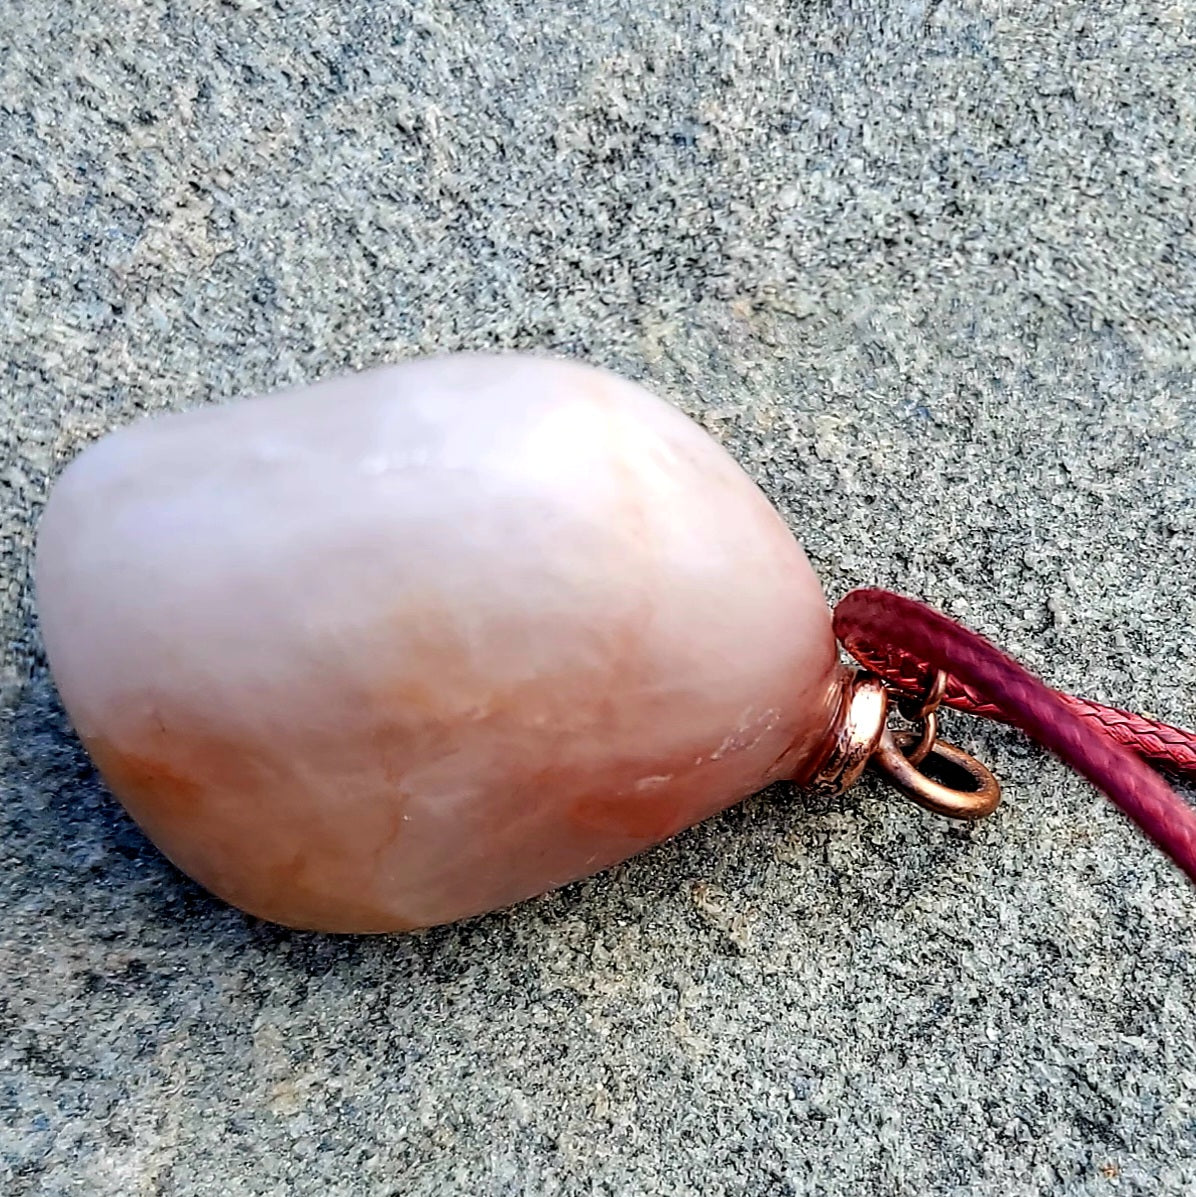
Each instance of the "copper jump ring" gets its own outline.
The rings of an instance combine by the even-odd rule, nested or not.
[[[938,741],[938,707],[946,690],[946,674],[939,670],[923,695],[897,694],[896,701],[903,714],[915,724],[915,731],[894,731],[887,726],[890,691],[877,676],[860,672],[846,682],[827,757],[809,785],[813,789],[826,794],[840,793],[854,783],[868,764],[876,766],[910,799],[927,810],[955,819],[979,819],[991,814],[1001,799],[1000,785],[986,767],[958,747]],[[966,789],[956,790],[924,774],[919,767],[929,760],[965,779]]]
[[[941,669],[936,671],[923,695],[900,694],[897,699],[898,710],[917,727],[915,731],[899,732],[884,728],[871,760],[906,796],[925,809],[947,817],[974,820],[990,815],[999,803],[1001,795],[999,784],[989,770],[969,754],[953,745],[938,742],[938,708],[946,691],[947,673]],[[935,759],[968,780],[968,789],[955,790],[929,777],[919,768],[927,759]]]
[[[938,709],[945,694],[948,678],[947,673],[942,669],[935,671],[922,697],[906,692],[898,693],[897,700],[898,709],[903,716],[912,723],[920,723]]]
[[[998,806],[1001,796],[999,783],[987,768],[965,751],[949,743],[937,742],[923,755],[923,760],[934,758],[967,777],[972,784],[970,789],[958,790],[940,783],[925,775],[905,753],[908,748],[921,745],[913,732],[894,732],[886,726],[872,759],[894,785],[916,804],[939,815],[955,819],[976,820],[990,815]]]

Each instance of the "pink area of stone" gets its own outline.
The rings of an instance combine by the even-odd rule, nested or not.
[[[108,785],[156,845],[185,872],[234,905],[279,924],[332,931],[381,932],[439,924],[507,905],[612,865],[780,778],[807,776],[825,742],[841,685],[828,612],[818,583],[794,537],[752,481],[698,425],[636,385],[588,366],[531,356],[461,356],[420,360],[277,395],[148,420],[108,436],[78,457],[56,485],[40,528],[36,581],[41,624],[54,677],[72,721]]]

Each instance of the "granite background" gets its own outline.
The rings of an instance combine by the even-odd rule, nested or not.
[[[949,731],[1001,773],[1008,799],[994,819],[968,831],[921,814],[870,781],[831,806],[771,792],[608,874],[502,914],[415,937],[345,940],[281,931],[222,907],[168,867],[104,793],[65,725],[40,657],[27,578],[36,519],[54,473],[89,440],[140,415],[260,392],[437,349],[525,347],[584,357],[639,378],[703,422],[760,482],[805,544],[833,600],[860,583],[889,585],[933,602],[999,640],[1056,684],[1196,726],[1196,203],[1196,8],[1186,3],[792,0],[594,0],[590,3],[201,0],[0,0],[0,630],[5,642],[0,739],[0,1191],[17,1195],[482,1194],[1184,1194],[1196,1191],[1196,895],[1097,795],[1011,732],[957,718]]]

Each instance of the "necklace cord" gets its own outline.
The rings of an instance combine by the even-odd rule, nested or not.
[[[846,650],[866,669],[897,690],[914,695],[927,693],[940,669],[947,675],[942,704],[1014,726],[1048,749],[1096,786],[1196,883],[1196,812],[1145,761],[1149,761],[1183,777],[1196,778],[1196,734],[1157,721],[1053,690],[986,639],[925,604],[877,587],[850,592],[834,610],[834,631]]]

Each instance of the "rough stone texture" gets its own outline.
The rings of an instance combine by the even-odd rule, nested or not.
[[[1088,0],[1045,5],[598,0],[586,5],[224,2],[0,2],[0,317],[4,341],[0,538],[6,699],[0,930],[0,1186],[6,1194],[945,1193],[1184,1194],[1196,1188],[1196,899],[1173,871],[1083,785],[1006,731],[957,721],[953,732],[1000,771],[1008,805],[970,833],[923,816],[868,783],[829,810],[770,793],[595,881],[495,917],[414,938],[347,940],[275,931],[219,906],[165,866],[98,787],[47,686],[25,596],[32,528],[50,477],[82,444],[141,412],[280,387],[436,348],[538,347],[577,354],[643,380],[704,422],[759,481],[802,537],[832,596],[869,581],[926,597],[999,639],[1060,685],[1196,724],[1196,317],[1196,31],[1189,7]]]

